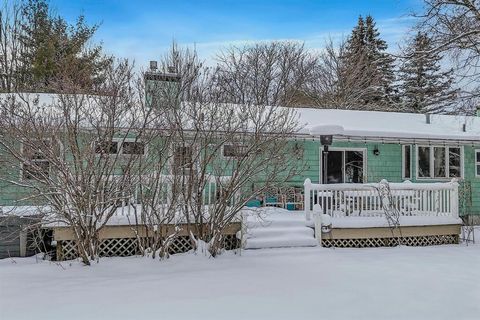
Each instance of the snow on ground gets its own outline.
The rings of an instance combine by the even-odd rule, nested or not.
[[[448,319],[480,319],[480,244],[467,246],[462,245],[360,249],[295,248],[248,250],[236,255],[230,252],[214,259],[202,255],[182,254],[162,262],[140,257],[118,258],[105,258],[88,268],[75,261],[61,263],[62,267],[52,262],[38,261],[33,257],[0,260],[0,319],[222,319]]]

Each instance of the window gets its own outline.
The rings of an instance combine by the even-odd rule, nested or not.
[[[480,150],[475,150],[475,162],[476,172],[476,176],[480,176]]]
[[[145,152],[145,145],[143,142],[131,141],[133,142],[127,141],[122,143],[122,154],[137,155],[143,155]]]
[[[174,173],[177,173],[188,174],[190,169],[192,169],[193,164],[192,153],[192,147],[190,146],[176,146],[174,150],[173,161],[173,169]]]
[[[417,169],[418,167],[418,177],[423,178],[431,177],[430,176],[430,148],[428,147],[419,147],[417,152],[418,162]]]
[[[461,177],[462,173],[461,172],[461,150],[458,146],[458,148],[449,147],[451,148],[448,148],[449,152],[449,165],[448,163],[449,171],[449,177],[453,178],[456,177]]]
[[[97,141],[95,144],[95,153],[100,154],[117,154],[118,152],[118,142],[116,141]]]
[[[229,144],[230,145],[225,144],[223,147],[223,156],[226,157],[242,158],[243,157],[247,154],[248,150],[248,146],[243,145]]]
[[[411,152],[411,145],[403,145],[402,148],[402,177],[405,179],[411,179]]]
[[[328,153],[326,161],[326,166],[321,170],[326,170],[326,183],[364,183],[365,162],[365,150],[340,150],[333,148],[331,148]],[[323,152],[322,162],[325,160],[325,153]],[[324,181],[323,177],[321,180]]]
[[[141,155],[145,154],[145,143],[137,141],[132,141],[120,139],[121,140],[103,141],[97,141],[94,146],[95,150],[95,153],[100,154],[108,154],[113,155],[117,154],[130,155]]]
[[[25,160],[22,166],[22,179],[27,180],[41,180],[49,176],[50,172],[50,163],[45,156],[45,151],[50,148],[51,143],[47,140],[43,141],[39,141],[38,143],[24,144],[22,146],[22,150]]]
[[[461,164],[462,166],[461,151],[460,147],[430,146],[419,146],[417,150],[417,174],[418,178],[450,178],[461,177],[462,171]]]
[[[345,151],[345,182],[350,183],[363,183],[363,152],[359,151]]]

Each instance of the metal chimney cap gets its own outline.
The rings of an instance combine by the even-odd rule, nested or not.
[[[157,70],[158,66],[157,61],[150,61],[150,70],[154,71]]]

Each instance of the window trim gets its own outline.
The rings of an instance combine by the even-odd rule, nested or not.
[[[118,143],[117,144],[117,152],[115,153],[109,153],[104,155],[109,156],[117,156],[115,155],[122,156],[147,156],[148,154],[148,145],[143,141],[136,138],[119,138],[115,137],[110,140],[110,142]],[[124,154],[123,151],[123,143],[125,143],[126,142],[134,142],[143,143],[144,145],[144,150],[143,154]],[[95,152],[96,144],[97,143],[101,141],[98,140],[94,141],[92,146]],[[98,156],[102,155],[101,154],[101,153],[94,152]]]
[[[417,144],[415,150],[415,164],[416,168],[415,173],[416,180],[421,180],[430,181],[434,180],[443,181],[448,181],[455,178],[460,179],[464,178],[464,146],[446,145],[441,145],[435,144],[429,145]],[[445,165],[446,177],[434,177],[434,148],[443,148],[445,151]],[[430,162],[430,177],[419,177],[419,147],[424,147],[429,148]],[[460,149],[460,177],[449,177],[449,148],[456,148]]]
[[[363,156],[363,182],[357,184],[363,184],[368,182],[367,178],[368,178],[367,172],[368,154],[368,150],[365,146],[365,148],[361,147],[329,147],[329,151],[358,151],[362,152]],[[320,183],[323,183],[323,149],[324,148],[320,147],[319,151],[319,179]],[[343,156],[342,171],[343,176],[342,178],[344,182],[342,183],[347,183],[349,182],[345,182],[345,156]]]
[[[244,157],[244,155],[238,156],[225,156],[224,151],[224,149],[226,145],[236,147],[246,147],[248,151],[249,146],[245,144],[241,143],[223,143],[221,149],[221,154],[224,159],[238,159]]]
[[[24,170],[25,161],[22,161],[20,168],[20,177],[19,181],[34,181],[37,179],[25,179],[24,175],[25,169]],[[49,160],[47,159],[32,159],[29,161],[38,162],[48,162],[49,164],[49,171],[48,175],[50,178],[51,170],[51,164]],[[24,146],[25,144],[22,140],[20,147],[20,153],[23,157],[24,153]],[[42,140],[52,142],[52,138],[46,138],[42,139],[38,139],[38,140]],[[62,146],[63,145],[59,144],[60,152],[62,152]]]
[[[412,178],[412,174],[413,156],[413,149],[411,144],[403,144],[402,147],[402,179],[405,180],[411,180]],[[406,158],[405,153],[405,147],[408,147],[410,150],[410,163],[409,168],[410,174],[408,178],[405,174],[405,162]]]
[[[475,156],[474,161],[475,168],[474,166],[475,173],[475,177],[479,178],[480,177],[480,173],[478,171],[477,167],[480,166],[480,161],[477,161],[477,154],[479,154],[480,153],[480,149],[475,149],[474,158]]]
[[[191,148],[191,155],[193,164],[192,165],[192,170],[197,171],[198,171],[199,167],[198,159],[194,159],[194,153],[197,147],[196,143],[192,145],[190,144],[185,145],[187,144],[181,142],[177,142],[172,144],[169,149],[170,154],[168,155],[170,156],[168,169],[169,173],[170,174],[174,176],[187,176],[191,173],[187,170],[182,170],[182,173],[185,172],[185,174],[183,174],[175,173],[175,154],[177,147],[187,147]]]

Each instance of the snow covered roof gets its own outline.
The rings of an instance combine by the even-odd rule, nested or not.
[[[303,125],[302,133],[306,133],[317,136],[330,134],[338,136],[346,136],[367,138],[415,139],[434,140],[480,141],[480,117],[468,116],[440,115],[434,114],[430,115],[430,124],[426,120],[426,115],[422,114],[387,112],[328,109],[297,108],[300,124]],[[466,129],[464,133],[463,128],[464,123]]]
[[[338,137],[358,137],[364,139],[370,138],[434,140],[446,140],[470,142],[480,142],[480,117],[452,115],[440,115],[434,114],[430,115],[430,123],[427,123],[425,114],[388,112],[308,108],[294,108],[299,118],[299,124],[301,128],[298,133],[302,135],[310,135],[314,136],[325,135],[334,135]],[[22,98],[27,100],[38,99],[38,107],[53,106],[58,98],[56,94],[22,94]],[[0,94],[0,102],[10,96],[12,94]],[[465,131],[462,130],[465,124]]]

